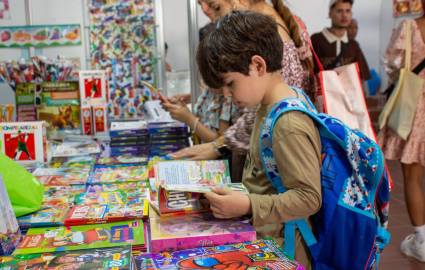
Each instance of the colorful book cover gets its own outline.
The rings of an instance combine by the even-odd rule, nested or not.
[[[9,255],[14,250],[21,238],[21,233],[14,213],[12,207],[6,188],[0,174],[0,256]]]
[[[191,269],[256,269],[273,270],[277,269],[282,270],[304,270],[304,267],[298,263],[289,259],[284,255],[282,250],[272,240],[257,240],[257,241],[228,245],[190,249],[179,251],[169,252],[147,255],[142,255],[135,258],[137,269],[161,269],[168,270]],[[153,261],[154,268],[141,267],[146,259]]]
[[[106,89],[107,87],[106,76],[106,72],[101,70],[86,70],[79,72],[80,96],[81,100],[81,104],[87,103],[92,105],[101,103],[105,103],[107,99],[107,93]]]
[[[112,183],[128,182],[147,181],[147,171],[145,166],[121,166],[119,167],[109,167],[95,168],[90,178],[89,183],[93,184]]]
[[[65,226],[81,225],[88,224],[96,224],[129,220],[140,219],[146,219],[149,215],[149,205],[147,199],[137,199],[136,201],[132,201],[124,204],[108,204],[80,205],[74,206],[69,212],[67,216],[64,221]]]
[[[74,203],[75,196],[81,193],[85,192],[85,185],[74,185],[70,186],[46,186],[44,191],[43,200],[43,207],[56,207],[69,206]]]
[[[112,139],[114,137],[129,136],[139,136],[148,135],[147,122],[145,121],[115,121],[111,123],[110,131],[110,135]]]
[[[147,183],[145,182],[123,182],[125,183],[104,184],[88,185],[85,192],[90,193],[111,192],[123,190],[124,191],[131,191],[136,190],[145,194],[146,194],[147,190]]]
[[[102,151],[101,150],[100,146],[97,142],[89,140],[85,140],[87,141],[79,142],[64,142],[60,144],[54,145],[54,147],[52,147],[52,157],[67,157],[84,156],[98,154]]]
[[[36,121],[37,119],[35,103],[35,95],[37,87],[36,83],[20,83],[16,85],[15,95],[16,99],[16,105],[17,121]]]
[[[40,210],[34,213],[24,216],[18,218],[18,223],[21,228],[43,227],[56,226],[62,226],[64,223],[65,217],[69,209],[68,205],[59,205],[55,207],[48,207]]]
[[[149,199],[152,206],[161,216],[164,216],[182,214],[195,213],[209,211],[208,203],[201,193],[197,193],[174,191],[167,191],[161,188],[159,192],[151,191],[149,195]]]
[[[111,165],[130,164],[143,164],[147,162],[147,158],[145,157],[137,157],[130,155],[119,155],[121,156],[109,157],[99,157],[96,162],[96,164],[101,165]]]
[[[186,124],[179,122],[170,122],[166,123],[156,122],[150,122],[148,125],[149,134],[163,134],[167,133],[175,135],[179,134],[180,135],[189,135],[188,127]]]
[[[88,269],[111,270],[128,270],[132,269],[131,246],[121,247],[83,250],[49,253],[29,254],[0,258],[0,269],[5,270],[36,269],[49,269],[47,270],[60,269],[87,270]]]
[[[0,123],[0,149],[5,155],[14,160],[22,163],[35,162],[47,162],[46,147],[46,131],[44,122],[17,122],[15,123]]]
[[[150,219],[151,241],[151,252],[155,253],[201,247],[215,246],[219,245],[232,244],[248,241],[252,241],[256,240],[256,233],[255,229],[248,221],[234,220],[225,220],[215,219],[211,213],[203,213],[199,214],[184,215],[172,217],[158,217]]]
[[[76,168],[90,171],[94,165],[96,159],[92,156],[78,156],[74,157],[60,157],[52,158],[52,159],[49,164],[49,167],[54,168]]]
[[[155,171],[156,187],[162,186],[161,187],[169,191],[175,191],[198,192],[203,193],[211,191],[211,186],[224,186],[231,183],[228,161],[224,160],[213,160],[211,161],[165,161],[157,163],[154,167]]]
[[[48,186],[58,186],[79,185],[83,185],[87,182],[89,175],[90,170],[84,170],[73,168],[38,168],[32,173],[43,185]]]
[[[136,221],[131,221],[103,224],[67,227],[32,228],[27,233],[14,253],[15,255],[48,252],[77,250],[99,248],[113,247],[130,245],[137,246],[141,246],[145,244],[143,226],[143,221],[140,220]]]

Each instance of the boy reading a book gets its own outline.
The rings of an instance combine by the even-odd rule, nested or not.
[[[201,42],[198,49],[197,59],[201,74],[207,85],[213,88],[225,87],[232,93],[232,97],[238,106],[251,107],[260,104],[251,138],[250,149],[244,169],[243,182],[249,191],[250,195],[218,188],[214,188],[212,192],[205,194],[215,217],[224,219],[250,215],[257,232],[257,238],[272,237],[281,245],[283,241],[283,223],[299,219],[308,219],[320,209],[322,200],[320,179],[321,159],[321,144],[319,132],[311,119],[300,112],[289,111],[279,118],[273,130],[273,142],[272,149],[283,184],[288,190],[284,193],[278,194],[266,176],[260,157],[260,132],[265,118],[273,106],[283,99],[292,98],[305,99],[282,81],[281,64],[283,45],[278,33],[278,26],[272,18],[252,12],[233,12],[217,22],[216,29]],[[311,268],[307,247],[298,234],[296,238],[295,258],[307,268]]]

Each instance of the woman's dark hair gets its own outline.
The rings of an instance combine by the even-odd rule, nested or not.
[[[201,75],[204,81],[209,87],[217,89],[223,87],[224,83],[222,77],[223,73],[232,72],[238,72],[247,75],[249,74],[249,67],[252,57],[256,55],[260,56],[265,60],[268,73],[282,70],[283,44],[278,32],[277,24],[271,17],[250,11],[233,11],[216,22],[215,29],[208,34],[199,44],[197,54],[197,61]]]

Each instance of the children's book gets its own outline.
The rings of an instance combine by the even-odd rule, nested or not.
[[[94,165],[96,159],[92,156],[87,156],[65,157],[60,157],[52,158],[52,159],[49,164],[49,167],[54,168],[76,168],[90,171]]]
[[[85,156],[95,154],[99,154],[101,151],[100,145],[97,142],[88,140],[89,141],[79,142],[64,142],[60,144],[54,145],[52,148],[52,157],[66,157],[81,156]]]
[[[89,171],[80,170],[76,169],[64,168],[38,168],[32,173],[40,182],[46,186],[58,186],[79,185],[83,185],[87,182],[89,175]]]
[[[125,246],[123,247],[97,249],[92,249],[71,251],[48,253],[18,255],[0,258],[0,270],[40,269],[46,269],[51,270],[55,269],[92,270],[96,269],[101,270],[132,270],[131,246]]]
[[[147,181],[147,171],[145,166],[122,166],[118,167],[109,167],[95,168],[89,180],[89,184],[96,184],[115,183],[128,182]]]
[[[171,252],[166,252],[149,255],[143,255],[135,257],[137,269],[161,269],[168,270],[191,269],[256,269],[273,270],[277,269],[282,270],[304,270],[304,267],[298,263],[287,258],[279,247],[272,240],[259,240],[257,241],[211,247],[197,248]]]
[[[136,221],[131,221],[103,224],[67,227],[32,228],[27,233],[14,253],[15,255],[37,253],[61,251],[65,251],[122,246],[132,245],[137,247],[145,244],[144,238],[143,221],[138,220]]]
[[[69,209],[69,205],[63,204],[65,205],[58,205],[55,207],[46,207],[34,213],[24,216],[18,218],[18,222],[20,227],[24,229],[29,228],[41,227],[58,226],[62,226],[64,223],[65,217]]]
[[[35,103],[35,95],[37,87],[36,83],[20,83],[16,85],[15,94],[17,120],[21,122],[24,121],[36,121],[37,119]]]
[[[14,250],[21,238],[21,233],[14,213],[12,207],[6,188],[0,174],[0,256],[9,255]]]
[[[24,163],[41,162],[47,162],[46,137],[46,130],[44,122],[16,122],[14,123],[0,123],[0,151],[10,158],[18,162]]]
[[[153,217],[150,219],[151,241],[151,252],[155,253],[201,247],[213,246],[238,243],[246,241],[252,241],[256,240],[256,233],[255,229],[249,222],[235,219],[231,220],[222,220],[214,218],[211,213],[203,213],[197,214],[183,215],[171,217]]]
[[[143,164],[147,162],[147,158],[145,157],[138,157],[130,155],[119,155],[121,156],[109,157],[99,157],[96,162],[96,164],[101,165],[111,165],[130,164]]]
[[[74,185],[70,186],[46,186],[43,197],[43,207],[69,207],[73,205],[75,196],[81,193],[85,192],[85,185]]]
[[[126,192],[129,191],[137,190],[137,191],[146,195],[147,191],[147,183],[145,182],[126,182],[122,183],[106,184],[88,185],[85,192],[90,193],[111,192],[112,192],[121,190]]]
[[[161,187],[169,191],[180,191],[205,193],[211,191],[211,187],[216,186],[225,186],[231,184],[229,168],[228,162],[225,160],[214,160],[210,161],[165,161],[157,163],[154,167],[155,175],[155,187]]]
[[[146,136],[148,135],[147,122],[145,121],[139,120],[141,121],[115,121],[111,123],[110,132],[109,130],[111,138],[117,137],[128,136],[136,136],[141,137]]]
[[[69,212],[64,222],[65,226],[69,226],[89,224],[96,224],[114,222],[129,220],[140,219],[146,219],[149,215],[149,207],[147,199],[137,199],[124,204],[103,204],[81,205],[74,206]]]

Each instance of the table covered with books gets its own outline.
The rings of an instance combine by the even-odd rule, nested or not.
[[[34,144],[19,147],[19,155],[36,153],[39,162],[24,163],[21,169],[31,173],[36,180],[43,184],[44,191],[41,208],[32,213],[15,218],[5,186],[0,180],[0,262],[0,269],[196,269],[305,269],[300,265],[287,257],[274,241],[257,239],[255,230],[248,220],[237,219],[223,220],[214,218],[202,193],[210,191],[212,185],[247,192],[243,184],[231,182],[228,162],[224,160],[206,161],[170,160],[168,154],[188,146],[190,133],[187,126],[176,122],[166,123],[150,123],[143,121],[112,122],[107,140],[98,141],[76,136],[57,142],[49,142],[44,148],[45,138],[42,124],[35,126]],[[1,139],[8,127],[23,123],[0,123]]]

